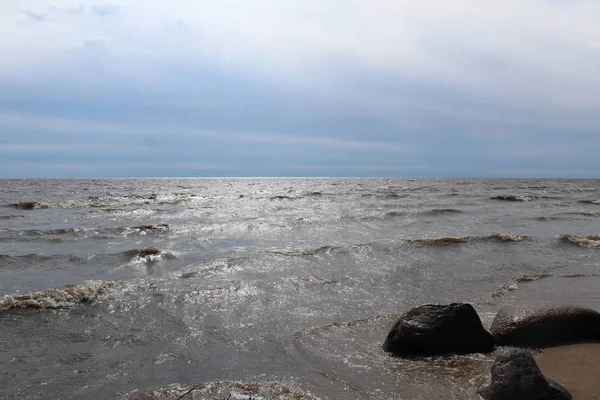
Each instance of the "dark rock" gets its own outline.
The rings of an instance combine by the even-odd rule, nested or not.
[[[462,353],[491,352],[494,347],[494,340],[490,333],[485,330],[474,308],[470,304],[460,303],[453,303],[448,305],[424,305],[415,308],[402,315],[388,334],[383,346],[384,350],[398,356],[425,356],[452,353]]]
[[[490,330],[498,345],[507,345],[521,347],[546,347],[594,341],[600,341],[600,313],[583,307],[568,305],[529,304],[519,307],[505,307],[498,312],[491,326]]]
[[[532,356],[528,353],[522,350],[516,349],[510,349],[500,354],[496,359],[491,369],[492,378],[490,385],[480,391],[480,395],[486,400],[569,400],[573,398],[570,393],[558,383],[545,377],[540,370]]]

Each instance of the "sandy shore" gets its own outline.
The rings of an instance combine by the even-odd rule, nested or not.
[[[600,400],[600,344],[595,343],[593,344],[583,344],[564,346],[546,349],[544,354],[537,359],[538,364],[544,374],[549,377],[557,381],[571,392],[574,400]]]

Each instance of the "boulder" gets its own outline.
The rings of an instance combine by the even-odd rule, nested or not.
[[[520,347],[547,347],[593,341],[600,341],[600,313],[587,308],[570,305],[561,305],[539,304],[534,303],[516,307],[505,307],[500,310],[493,321],[490,330],[498,345],[504,345]]]
[[[486,400],[568,400],[573,399],[570,393],[558,383],[544,376],[532,356],[528,353],[519,349],[511,349],[503,352],[497,357],[491,369],[492,376],[490,385],[479,392],[482,398]]]
[[[420,306],[412,309],[400,317],[388,334],[383,345],[384,350],[398,356],[426,356],[453,353],[484,353],[492,351],[494,347],[494,340],[490,333],[485,330],[478,315],[472,305],[464,303],[454,303],[447,305],[429,304]]]

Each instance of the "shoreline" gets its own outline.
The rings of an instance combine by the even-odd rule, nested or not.
[[[570,391],[573,396],[573,400],[600,400],[600,379],[598,379],[598,371],[600,371],[600,343],[585,343],[549,348],[545,349],[543,354],[537,358],[537,362],[541,370],[546,377],[553,379]]]

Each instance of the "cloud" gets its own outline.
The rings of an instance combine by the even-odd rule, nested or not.
[[[0,115],[0,135],[24,134],[34,147],[53,142],[109,153],[123,153],[119,139],[134,147],[136,138],[145,150],[162,146],[167,151],[190,155],[195,148],[205,156],[235,157],[255,162],[258,154],[278,165],[327,165],[328,156],[340,166],[355,158],[353,165],[394,166],[393,157],[402,157],[404,165],[431,166],[427,171],[448,171],[459,167],[491,170],[506,161],[523,163],[522,171],[546,170],[526,165],[528,157],[570,160],[577,153],[591,170],[600,166],[588,149],[599,149],[600,59],[600,3],[595,1],[530,0],[476,1],[307,0],[205,1],[179,0],[164,3],[157,0],[24,0],[20,2],[0,2],[0,24],[7,33],[0,38],[0,101],[6,111]],[[68,136],[79,137],[73,145]]]

